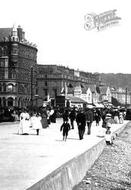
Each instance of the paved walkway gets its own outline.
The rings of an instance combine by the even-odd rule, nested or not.
[[[66,142],[62,140],[62,134],[60,131],[60,127],[62,123],[62,119],[57,119],[57,123],[52,125],[46,129],[42,129],[39,136],[36,135],[34,130],[31,130],[29,135],[26,136],[17,134],[18,128],[18,123],[0,123],[0,190],[25,190],[63,164],[74,157],[84,152],[100,141],[102,139],[97,135],[103,133],[104,129],[99,126],[95,126],[94,122],[92,128],[92,134],[87,136],[86,132],[83,140],[79,140],[78,135],[77,127],[75,122],[75,129],[70,131],[68,138]],[[112,128],[114,130],[121,127],[123,124],[114,124]],[[125,123],[128,121],[124,121]]]

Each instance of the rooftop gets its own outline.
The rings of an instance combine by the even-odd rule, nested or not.
[[[7,38],[8,40],[9,36],[11,36],[11,34],[12,28],[0,28],[0,41],[2,41],[6,39]]]

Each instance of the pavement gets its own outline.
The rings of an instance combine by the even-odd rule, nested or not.
[[[0,123],[0,190],[25,190],[33,185],[59,167],[63,164],[86,151],[96,144],[101,141],[102,138],[105,133],[105,129],[101,127],[101,122],[100,126],[96,126],[94,121],[91,130],[91,135],[87,135],[87,128],[83,140],[79,140],[77,126],[75,122],[75,129],[69,131],[67,142],[63,141],[62,132],[60,132],[60,127],[62,123],[62,119],[57,119],[57,122],[50,125],[50,127],[41,130],[39,136],[37,136],[35,130],[30,129],[30,135],[18,135],[18,128],[19,124],[18,122],[14,123]],[[111,129],[114,131],[122,127],[124,124],[113,124]],[[124,123],[128,123],[125,120]]]

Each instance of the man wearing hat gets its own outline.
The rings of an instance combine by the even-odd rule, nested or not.
[[[87,127],[87,134],[90,135],[91,133],[91,128],[94,117],[93,119],[93,111],[91,109],[87,108],[85,113],[86,117]]]
[[[84,136],[86,123],[86,119],[83,109],[79,109],[76,117],[77,126],[78,126],[79,139],[82,140]]]

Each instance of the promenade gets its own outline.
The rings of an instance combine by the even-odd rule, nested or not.
[[[52,123],[48,129],[42,129],[39,136],[37,136],[35,131],[31,129],[30,131],[30,135],[18,135],[18,123],[0,123],[0,190],[25,190],[27,189],[39,181],[62,165],[70,160],[86,151],[96,144],[100,142],[102,138],[97,136],[104,134],[104,130],[101,126],[96,126],[94,121],[92,128],[92,134],[87,136],[87,129],[83,140],[79,140],[76,122],[75,124],[75,129],[69,131],[69,135],[67,141],[63,141],[62,133],[60,131],[60,127],[62,123],[62,119],[57,119],[57,123]],[[112,130],[116,130],[122,127],[124,124],[113,124]],[[125,125],[128,121],[124,121]]]

